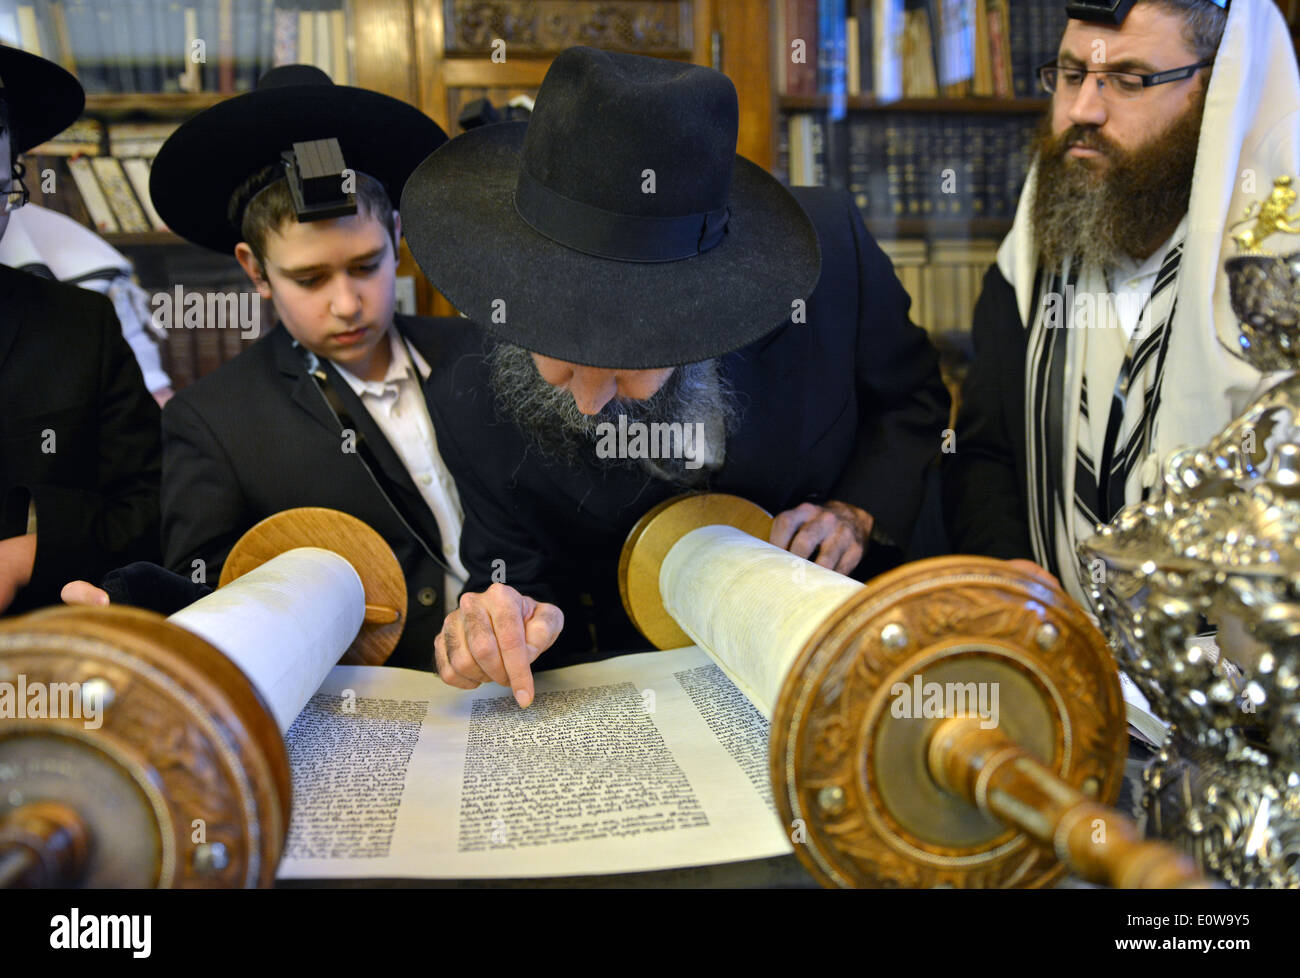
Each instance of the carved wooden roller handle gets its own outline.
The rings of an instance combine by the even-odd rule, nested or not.
[[[36,802],[16,807],[0,820],[0,888],[59,887],[75,885],[86,862],[90,844],[88,833],[80,817],[70,807],[54,802]]]
[[[1054,774],[997,729],[982,729],[978,718],[958,717],[940,721],[931,738],[928,753],[929,771],[941,787],[979,807],[980,811],[1018,829],[1052,851],[1070,870],[1085,879],[1121,888],[1205,887],[1209,885],[1185,854],[1162,842],[1143,841],[1134,822],[1119,813],[1091,799]]]

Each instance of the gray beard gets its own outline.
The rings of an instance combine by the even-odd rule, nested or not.
[[[1054,271],[1060,269],[1065,260],[1071,259],[1086,267],[1095,267],[1105,272],[1115,269],[1123,260],[1125,252],[1118,244],[1124,221],[1103,184],[1099,187],[1088,187],[1084,182],[1066,179],[1047,186],[1040,182],[1038,187],[1035,220],[1036,239],[1043,266]]]
[[[570,465],[585,458],[602,467],[636,466],[660,480],[692,488],[701,487],[722,463],[727,437],[735,431],[741,417],[737,397],[721,373],[716,359],[676,367],[659,391],[645,400],[615,398],[594,415],[583,415],[569,391],[549,384],[540,375],[529,351],[514,345],[498,344],[486,358],[496,409],[501,417],[513,423],[542,455]],[[596,450],[602,424],[618,425],[622,415],[628,423],[702,425],[710,455],[701,464],[688,458],[601,458]]]

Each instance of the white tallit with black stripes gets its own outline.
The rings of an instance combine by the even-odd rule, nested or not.
[[[1065,578],[1077,564],[1065,557],[1128,501],[1143,497],[1150,484],[1144,468],[1150,465],[1152,434],[1158,416],[1177,300],[1179,273],[1184,247],[1185,221],[1163,247],[1160,267],[1130,340],[1125,337],[1114,302],[1130,298],[1114,295],[1106,276],[1095,269],[1066,267],[1054,274],[1041,271],[1040,294],[1027,352],[1027,405],[1033,406],[1027,418],[1027,459],[1029,474],[1030,535],[1038,562]],[[1087,593],[1087,581],[1080,581],[1079,594]]]
[[[1097,366],[1102,351],[1089,345],[1104,329],[1079,328],[1078,315],[1089,315],[1086,302],[1060,312],[1073,314],[1073,328],[1059,328],[1043,313],[1053,294],[1105,295],[1111,291],[1100,271],[1084,269],[1040,270],[1030,217],[1038,164],[1030,170],[1010,233],[999,248],[998,267],[1015,291],[1020,318],[1029,333],[1026,362],[1026,438],[1030,535],[1037,561],[1058,576],[1069,593],[1087,607],[1086,569],[1080,566],[1074,546],[1093,532],[1089,517],[1102,515],[1080,501],[1109,510],[1115,499],[1133,503],[1156,486],[1164,460],[1181,447],[1203,444],[1240,410],[1261,379],[1256,371],[1230,355],[1217,338],[1237,336],[1222,261],[1234,253],[1230,223],[1240,218],[1249,203],[1268,195],[1274,177],[1285,172],[1300,177],[1300,78],[1284,21],[1271,0],[1234,0],[1207,93],[1188,215],[1168,243],[1162,266],[1133,345],[1118,355],[1131,373],[1119,415],[1115,446],[1103,479],[1104,428],[1112,423],[1117,371],[1085,387],[1083,378]],[[1092,466],[1093,487],[1078,476]],[[1104,504],[1097,494],[1104,481],[1107,494]],[[1103,443],[1092,440],[1100,427]]]

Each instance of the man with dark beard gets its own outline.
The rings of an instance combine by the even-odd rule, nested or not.
[[[422,163],[404,192],[401,213],[413,254],[432,283],[483,332],[468,324],[431,382],[430,399],[443,456],[455,477],[466,516],[460,551],[469,577],[458,609],[448,616],[436,643],[435,663],[445,683],[467,689],[492,681],[509,687],[522,707],[533,700],[532,671],[649,648],[622,609],[616,579],[621,545],[640,516],[673,495],[704,489],[744,496],[775,514],[771,542],[859,580],[900,562],[919,510],[924,470],[938,452],[949,405],[932,346],[907,317],[908,298],[848,195],[817,188],[786,189],[756,165],[735,155],[738,115],[735,87],[723,74],[701,66],[579,47],[560,53],[546,74],[529,123],[486,126],[461,135]]]
[[[944,510],[954,551],[1033,560],[1059,577],[1070,594],[1086,606],[1087,582],[1074,547],[1126,504],[1146,497],[1159,478],[1160,464],[1179,445],[1200,443],[1232,416],[1232,398],[1258,378],[1219,347],[1214,330],[1233,332],[1220,254],[1227,219],[1253,197],[1241,189],[1257,176],[1264,195],[1276,172],[1289,172],[1297,143],[1296,67],[1280,15],[1272,3],[1235,0],[1229,13],[1213,0],[1138,0],[1119,25],[1070,19],[1054,63],[1039,70],[1052,102],[1037,139],[1037,154],[1013,226],[984,282],[973,323],[976,358],[965,382],[953,453],[945,460]]]

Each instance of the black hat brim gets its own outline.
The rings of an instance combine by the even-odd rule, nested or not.
[[[83,113],[85,102],[84,90],[75,77],[58,64],[17,48],[0,45],[0,80],[3,84],[2,94],[8,106],[11,152],[16,156],[54,137],[70,126]]]
[[[795,199],[773,176],[737,155],[731,184],[728,232],[719,244],[702,254],[671,262],[637,263],[594,257],[561,245],[531,228],[515,211],[513,197],[527,123],[502,123],[475,129],[456,137],[424,161],[408,180],[401,203],[404,236],[427,278],[467,317],[502,340],[552,358],[602,368],[647,369],[707,360],[754,342],[789,319],[797,301],[810,295],[820,274],[820,250],[815,227]]]
[[[150,193],[158,214],[173,232],[196,244],[230,254],[243,237],[229,222],[228,209],[232,193],[254,173],[277,162],[282,151],[291,149],[294,142],[338,137],[346,167],[379,179],[396,208],[407,177],[426,156],[448,139],[435,121],[407,103],[370,90],[338,85],[291,85],[253,91],[223,101],[183,123],[162,147],[151,166]]]

